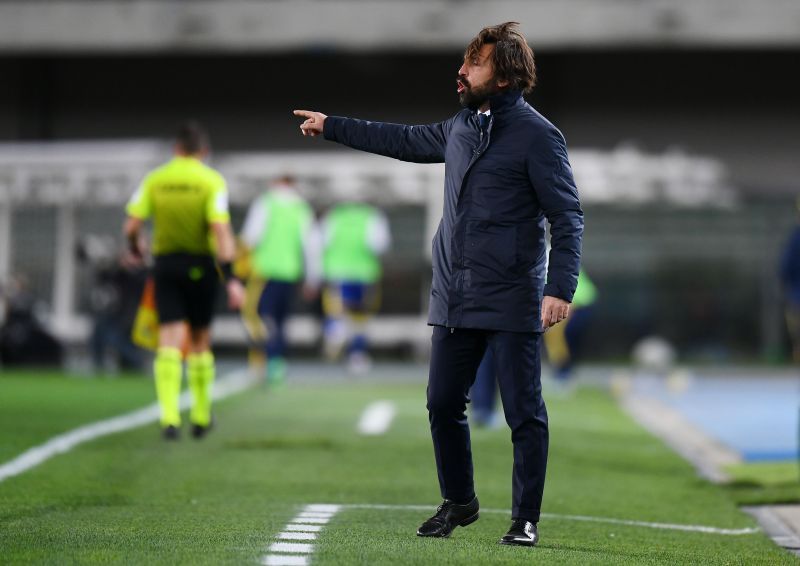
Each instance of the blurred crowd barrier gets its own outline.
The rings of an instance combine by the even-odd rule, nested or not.
[[[781,248],[795,221],[794,205],[785,197],[741,197],[730,184],[723,166],[710,157],[687,155],[675,149],[662,154],[645,154],[630,145],[609,152],[575,148],[570,154],[586,215],[584,266],[598,287],[599,297],[585,348],[587,357],[600,360],[626,360],[633,344],[644,336],[659,335],[671,342],[685,359],[709,361],[780,360],[787,352],[776,266]],[[124,205],[146,171],[168,158],[170,145],[157,141],[31,144],[0,144],[0,282],[22,286],[36,301],[36,311],[46,327],[64,342],[88,343],[98,267],[85,258],[115,256],[112,252],[85,253],[92,242],[121,247]],[[394,243],[385,260],[381,315],[371,322],[367,333],[375,346],[423,351],[430,338],[425,321],[430,274],[430,241],[441,213],[443,165],[415,165],[352,152],[240,153],[214,154],[213,163],[228,179],[234,230],[240,230],[247,206],[274,178],[287,173],[297,178],[300,190],[319,214],[334,202],[351,199],[372,202],[387,211]],[[290,342],[301,345],[315,343],[319,333],[318,317],[311,308],[301,306],[288,328]],[[244,345],[245,333],[236,315],[220,316],[214,331],[220,343]]]

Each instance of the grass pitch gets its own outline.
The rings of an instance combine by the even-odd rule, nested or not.
[[[738,510],[726,490],[697,478],[693,469],[629,420],[603,390],[580,388],[568,399],[548,399],[551,427],[551,449],[540,545],[535,549],[499,546],[497,540],[509,526],[509,514],[487,512],[471,527],[457,529],[450,539],[419,539],[414,534],[416,528],[440,502],[424,404],[425,384],[371,384],[338,382],[290,385],[282,390],[254,389],[215,405],[218,427],[202,442],[185,436],[178,444],[161,441],[156,425],[95,440],[0,484],[0,563],[40,563],[257,564],[282,528],[306,503],[429,505],[430,510],[343,508],[321,531],[311,556],[312,564],[640,564],[795,564],[797,559],[777,547],[761,532],[735,536],[576,520],[571,515],[735,529],[754,527],[754,522]],[[70,379],[53,376],[42,379],[0,373],[0,448],[3,461],[61,431],[153,402],[151,381]],[[476,488],[484,509],[510,508],[511,444],[508,430],[473,430]],[[390,430],[381,437],[362,437],[355,432],[360,414],[370,402],[383,399],[395,402],[398,412]]]

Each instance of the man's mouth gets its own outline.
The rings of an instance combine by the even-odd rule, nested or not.
[[[458,80],[457,81],[457,93],[461,93],[468,88],[460,79]]]

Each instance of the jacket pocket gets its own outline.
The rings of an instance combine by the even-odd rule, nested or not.
[[[469,221],[466,227],[466,235],[464,245],[464,263],[466,268],[473,272],[472,280],[497,281],[506,281],[516,279],[518,274],[517,249],[517,227],[513,225],[499,225],[484,221]]]

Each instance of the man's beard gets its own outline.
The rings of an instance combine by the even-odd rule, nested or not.
[[[489,97],[496,93],[498,89],[492,86],[492,80],[483,85],[474,87],[469,85],[463,78],[459,77],[459,81],[466,87],[459,95],[459,101],[462,106],[471,110],[476,110],[489,100]]]

